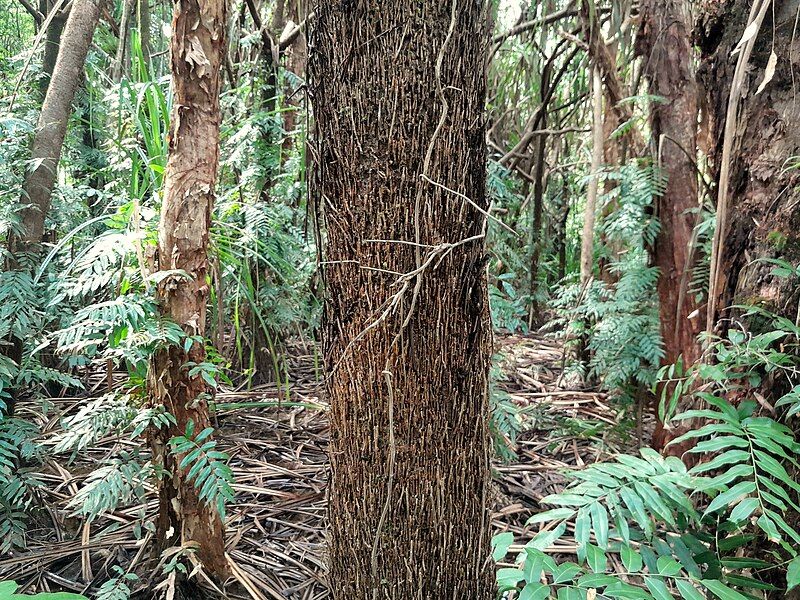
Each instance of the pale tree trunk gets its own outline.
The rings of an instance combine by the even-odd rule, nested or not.
[[[327,372],[326,387],[331,406],[331,448],[329,582],[335,600],[438,598],[488,600],[494,597],[489,546],[489,456],[487,383],[491,344],[486,275],[486,163],[484,106],[486,87],[485,65],[488,37],[485,2],[443,2],[436,0],[325,2],[317,1],[309,67],[316,127],[314,136],[317,162],[312,178],[312,197],[325,213],[324,281],[326,286],[323,349]]]
[[[171,54],[174,97],[169,140],[169,152],[159,232],[159,267],[162,271],[183,270],[189,277],[169,276],[159,286],[158,293],[163,314],[182,327],[188,336],[205,336],[206,308],[209,291],[206,279],[209,271],[208,244],[219,157],[219,149],[221,65],[224,57],[225,0],[179,0],[175,3],[172,25]],[[164,466],[166,475],[159,480],[159,513],[157,521],[157,549],[194,542],[200,545],[198,555],[208,572],[222,576],[226,571],[223,524],[216,509],[201,501],[194,484],[187,479],[188,469],[179,468],[179,458],[168,450],[169,438],[184,434],[191,420],[197,433],[210,426],[208,401],[211,391],[200,376],[189,376],[186,363],[204,363],[205,351],[203,342],[195,342],[187,352],[176,344],[154,355],[151,369],[149,390],[153,404],[164,406],[177,420],[174,426],[150,433],[155,463]]]
[[[82,80],[85,60],[100,14],[99,0],[75,0],[67,20],[52,77],[44,100],[32,146],[31,156],[32,170],[28,172],[24,186],[21,202],[25,207],[20,212],[23,229],[22,234],[13,240],[11,246],[12,252],[34,252],[43,239],[45,219],[50,207],[52,191],[56,180],[58,165],[76,91]]]
[[[690,8],[687,0],[644,0],[641,7],[642,17],[637,42],[637,51],[644,59],[644,71],[649,83],[649,93],[665,99],[652,103],[650,111],[651,145],[657,166],[668,179],[665,193],[656,200],[655,212],[660,224],[660,230],[653,249],[654,264],[660,269],[658,285],[661,330],[665,351],[664,364],[672,364],[681,359],[685,366],[690,366],[700,358],[701,350],[698,340],[702,327],[698,302],[689,291],[696,254],[693,247],[693,235],[699,206],[698,191],[698,175],[696,166],[698,109],[697,87],[692,69],[693,58],[690,37]],[[661,450],[673,439],[683,433],[682,429],[665,430],[662,423],[658,423],[653,438],[654,446]],[[678,408],[680,413],[692,407],[692,395],[688,394]]]
[[[698,29],[701,54],[700,80],[704,88],[711,127],[711,156],[714,162],[714,176],[720,184],[717,243],[718,265],[714,272],[709,320],[723,334],[729,322],[725,319],[736,316],[731,307],[737,304],[756,304],[795,320],[800,291],[795,280],[776,278],[771,274],[774,266],[755,258],[774,258],[786,260],[796,265],[800,263],[800,191],[797,167],[786,162],[797,156],[800,145],[800,113],[795,91],[796,74],[800,65],[800,41],[795,34],[796,1],[776,0],[774,6],[736,0],[713,2],[706,0],[701,7],[701,23]],[[765,17],[758,33],[752,40],[752,52],[743,68],[740,87],[734,85],[738,57],[749,53],[746,47],[732,59],[730,54],[742,38],[749,17],[760,13]],[[777,60],[773,76],[761,92],[757,91],[769,70],[770,56],[774,50]],[[737,114],[726,136],[726,123],[730,107],[735,107]]]
[[[592,70],[593,119],[592,156],[584,217],[580,266],[580,279],[582,286],[586,287],[590,282],[593,274],[594,260],[594,231],[596,216],[596,209],[600,175],[599,172],[602,165],[604,146],[603,86],[600,71],[595,65]]]

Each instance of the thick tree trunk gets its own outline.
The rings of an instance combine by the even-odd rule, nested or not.
[[[696,258],[692,240],[699,206],[697,169],[698,93],[692,66],[693,60],[690,38],[690,8],[687,0],[644,0],[641,7],[642,16],[636,51],[642,56],[650,94],[662,97],[665,101],[653,102],[650,113],[651,145],[656,163],[668,180],[665,193],[657,199],[655,210],[661,227],[653,249],[653,261],[660,271],[658,285],[661,331],[665,349],[664,364],[672,364],[681,359],[685,366],[690,366],[700,358],[701,350],[698,340],[702,327],[698,303],[689,290]],[[662,449],[673,439],[683,433],[683,429],[664,430],[663,424],[658,423],[653,438],[655,448]],[[678,413],[692,408],[693,396],[689,394],[678,407]]]
[[[718,249],[719,265],[715,271],[712,321],[717,321],[719,330],[723,330],[733,304],[754,303],[795,319],[800,291],[795,281],[771,276],[772,266],[755,258],[780,258],[798,264],[800,260],[800,170],[787,167],[787,161],[800,153],[800,113],[795,92],[795,75],[800,67],[800,41],[794,33],[797,2],[793,0],[778,0],[764,11],[765,18],[755,41],[740,87],[734,86],[737,57],[731,58],[731,53],[741,39],[751,13],[752,2],[743,0],[707,1],[702,8],[698,35],[702,56],[699,75],[703,84],[711,122],[712,144],[711,152],[718,181],[727,181],[725,188],[726,199],[719,215]],[[729,99],[732,95],[739,114],[729,133],[729,152],[724,152]],[[757,92],[768,71],[773,49],[776,59],[774,74],[761,93]]]
[[[652,144],[656,163],[668,179],[666,191],[657,201],[656,211],[661,227],[654,249],[654,260],[661,272],[658,287],[663,338],[666,352],[665,363],[673,363],[681,356],[685,365],[691,365],[699,358],[700,348],[697,338],[701,330],[701,320],[697,314],[689,318],[699,307],[688,288],[695,259],[692,240],[699,205],[696,161],[698,109],[697,88],[692,70],[692,54],[689,29],[689,8],[687,0],[644,0],[642,7],[642,23],[639,35],[640,53],[644,58],[650,94],[664,98],[663,102],[653,102],[650,113]]]
[[[52,190],[56,180],[58,165],[76,91],[82,80],[85,60],[100,14],[99,3],[103,0],[75,0],[69,14],[50,83],[43,104],[32,146],[31,157],[33,168],[27,175],[21,202],[25,207],[20,212],[24,232],[12,242],[11,250],[22,252],[34,250],[42,241],[46,216],[50,207]]]
[[[484,107],[486,83],[485,62],[488,40],[485,3],[429,0],[365,0],[361,2],[318,2],[309,67],[316,122],[317,163],[311,193],[325,214],[325,279],[324,348],[327,392],[331,403],[330,586],[336,600],[370,599],[455,598],[486,600],[493,598],[492,567],[489,557],[489,458],[487,381],[491,342],[486,283],[486,168]]]
[[[177,0],[172,25],[171,54],[174,98],[169,139],[169,154],[159,232],[159,267],[162,271],[183,270],[189,277],[170,276],[158,286],[163,314],[183,327],[188,336],[204,336],[206,323],[206,307],[209,291],[206,279],[209,268],[207,251],[219,157],[219,147],[221,66],[224,56],[225,1],[219,0]],[[187,480],[188,470],[179,468],[180,458],[167,450],[170,437],[184,435],[190,420],[196,433],[210,425],[208,401],[210,391],[200,376],[191,377],[185,364],[205,362],[204,344],[196,341],[186,353],[182,347],[174,346],[155,355],[150,375],[151,402],[164,407],[176,417],[177,425],[152,432],[151,441],[155,460],[164,467],[166,475],[159,482],[158,548],[192,542],[199,544],[199,557],[208,571],[219,576],[226,572],[223,525],[216,509],[200,501],[195,485]]]

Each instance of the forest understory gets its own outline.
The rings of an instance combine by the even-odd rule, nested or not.
[[[221,450],[232,456],[236,498],[227,508],[226,549],[233,573],[228,585],[220,586],[204,577],[198,579],[204,597],[311,600],[328,598],[325,531],[329,424],[323,386],[316,379],[313,356],[301,354],[309,347],[298,344],[290,350],[289,386],[263,385],[246,392],[219,390],[213,415]],[[513,532],[516,540],[510,550],[521,550],[539,530],[525,525],[531,515],[542,510],[541,498],[564,491],[566,469],[579,468],[637,448],[634,414],[614,414],[605,392],[571,388],[563,376],[564,346],[544,336],[501,334],[496,341],[500,372],[496,386],[504,401],[515,405],[521,428],[506,449],[515,455],[492,464],[492,534]],[[71,516],[70,503],[91,475],[104,465],[104,459],[135,447],[139,442],[109,436],[77,452],[68,465],[50,460],[37,476],[46,486],[38,491],[49,510],[38,513],[26,532],[28,552],[18,557],[0,559],[0,579],[16,580],[21,591],[58,589],[82,593],[116,576],[112,564],[138,576],[137,585],[130,584],[132,597],[146,596],[158,582],[147,578],[159,571],[147,550],[148,536],[143,524],[153,520],[158,507],[156,491],[150,485],[138,503],[120,507],[89,525]],[[96,373],[85,382],[95,395],[52,399],[48,418],[43,418],[37,403],[21,403],[19,415],[39,424],[46,444],[64,435],[59,422],[108,391],[108,373]],[[574,555],[577,547],[568,535],[545,549],[555,557]],[[655,417],[646,413],[643,435],[651,435]],[[125,373],[115,373],[114,382],[125,381]]]
[[[198,599],[467,600],[798,600],[800,594],[800,14],[796,0],[0,0],[0,600],[187,600]]]

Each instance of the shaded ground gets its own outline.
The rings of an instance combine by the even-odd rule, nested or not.
[[[302,375],[288,392],[270,385],[248,393],[235,392],[219,394],[217,415],[221,447],[231,455],[236,479],[236,502],[229,507],[227,550],[234,576],[222,590],[226,597],[237,598],[313,600],[327,598],[325,583],[325,499],[328,428],[326,410],[309,359],[295,366]],[[525,430],[515,441],[516,461],[494,464],[496,488],[493,516],[494,532],[513,530],[521,545],[534,534],[525,527],[525,520],[538,509],[540,499],[563,488],[562,469],[589,463],[632,443],[618,425],[616,413],[603,393],[561,389],[562,348],[540,337],[509,336],[499,340],[503,378],[497,386],[520,411]],[[48,461],[43,478],[47,486],[40,495],[46,508],[28,531],[28,552],[0,559],[0,580],[14,579],[28,591],[65,590],[87,593],[111,577],[113,564],[143,574],[158,571],[147,550],[149,534],[140,527],[156,510],[154,490],[149,489],[144,503],[114,512],[88,524],[73,516],[65,506],[87,477],[121,443],[110,438],[81,453],[74,463]],[[85,399],[54,399],[54,415],[72,414]],[[58,429],[59,418],[53,417],[42,427],[49,436]],[[574,553],[574,546],[561,542],[551,553]],[[122,448],[132,450],[135,442],[122,442]]]

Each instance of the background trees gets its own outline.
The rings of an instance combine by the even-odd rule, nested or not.
[[[198,586],[217,596],[322,598],[331,591],[341,597],[465,591],[470,598],[491,595],[491,550],[503,598],[790,598],[798,578],[798,340],[797,149],[794,95],[796,2],[729,0],[722,2],[595,0],[484,3],[235,1],[167,4],[148,0],[91,3],[0,0],[0,236],[5,268],[0,275],[0,579],[16,579],[26,592],[60,589],[104,599],[139,594],[197,596]],[[331,433],[330,556],[323,546],[327,432]]]

